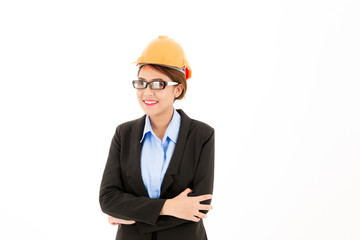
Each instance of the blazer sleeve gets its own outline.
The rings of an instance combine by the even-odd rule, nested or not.
[[[193,182],[193,192],[188,195],[191,196],[196,196],[213,193],[214,173],[214,130],[212,127],[206,136],[201,151],[197,168],[196,169]],[[141,222],[136,224],[139,231],[143,233],[147,233],[166,229],[174,227],[190,221],[169,216],[159,216],[158,220],[155,226],[151,225]],[[210,204],[212,200],[207,200],[200,203],[204,204]],[[208,211],[200,210],[204,213],[207,213]]]
[[[194,176],[193,187],[193,192],[188,195],[191,196],[197,196],[207,194],[213,194],[214,173],[214,169],[215,165],[214,160],[215,149],[214,144],[215,146],[214,135],[214,129],[211,130],[203,145],[201,150],[199,162]],[[211,199],[201,202],[203,204],[211,204]],[[207,213],[209,211],[202,211],[203,213]]]
[[[121,125],[119,125],[112,140],[106,165],[104,171],[100,189],[100,194],[99,199],[101,208],[104,213],[117,218],[128,220],[133,220],[137,222],[142,222],[150,225],[155,225],[158,219],[158,217],[166,199],[153,199],[143,196],[136,196],[124,191],[124,186],[121,174],[120,156],[121,148],[120,134],[121,130]]]

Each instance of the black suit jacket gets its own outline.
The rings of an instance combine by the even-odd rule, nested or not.
[[[104,172],[100,190],[100,204],[103,212],[114,217],[124,219],[137,221],[132,225],[119,225],[116,239],[135,240],[150,240],[153,232],[157,232],[157,240],[184,240],[202,240],[207,239],[202,219],[198,223],[169,216],[160,216],[159,214],[164,204],[165,200],[175,197],[187,188],[194,189],[190,196],[196,196],[206,194],[212,194],[213,190],[214,168],[214,129],[204,123],[191,119],[181,110],[177,110],[181,117],[181,124],[177,142],[161,187],[160,199],[150,199],[143,182],[140,167],[141,141],[145,122],[145,116],[135,120],[119,125],[112,140],[107,161]],[[210,204],[210,200],[202,203]]]

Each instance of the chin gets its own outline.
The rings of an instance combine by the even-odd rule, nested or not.
[[[160,109],[151,108],[147,106],[143,105],[141,106],[145,114],[149,116],[153,116],[158,115],[161,111],[158,110]]]
[[[168,109],[163,108],[159,108],[159,106],[156,106],[150,107],[142,105],[142,110],[143,108],[144,113],[150,117],[152,117],[164,115],[166,116],[168,114],[166,114],[169,110],[170,109],[171,109],[172,111],[173,107],[172,105],[171,108]]]

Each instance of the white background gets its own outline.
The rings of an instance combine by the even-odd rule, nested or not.
[[[209,239],[283,240],[360,239],[360,83],[360,7],[358,1],[343,0],[267,1],[126,1],[12,1],[0,2],[0,92],[1,120],[0,129],[0,239],[8,240],[17,239],[115,239],[116,227],[109,225],[105,214],[101,212],[98,201],[99,187],[111,140],[118,124],[144,115],[137,103],[131,83],[137,72],[134,62],[148,42],[160,35],[168,35],[182,45],[193,70],[193,78],[188,81],[189,90],[185,100],[176,104],[176,108],[181,108],[191,117],[208,123],[216,129],[216,173],[213,207],[205,221]]]

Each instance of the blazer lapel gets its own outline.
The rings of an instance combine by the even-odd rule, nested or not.
[[[181,125],[180,127],[178,139],[173,153],[170,162],[169,166],[163,180],[161,188],[161,192],[160,197],[162,196],[171,185],[173,182],[173,176],[178,174],[179,167],[181,162],[183,152],[184,152],[186,141],[188,134],[190,126],[191,120],[182,110],[177,110],[179,113],[181,117]]]
[[[148,193],[143,182],[141,172],[140,160],[141,152],[141,148],[142,144],[140,142],[142,136],[145,123],[145,115],[139,119],[135,121],[134,125],[132,126],[131,137],[128,141],[130,141],[129,161],[127,165],[127,169],[128,183],[138,196],[148,196]]]
[[[145,123],[145,116],[135,121],[132,127],[131,136],[129,140],[130,142],[129,162],[127,164],[127,171],[128,183],[138,196],[149,196],[142,179],[140,161],[142,144],[140,142],[142,136]],[[161,190],[160,199],[173,182],[173,176],[178,174],[178,172],[182,157],[184,151],[189,130],[190,126],[191,120],[182,110],[177,110],[181,117],[181,124],[178,138],[173,154],[171,158],[170,163],[165,175],[162,183]]]

